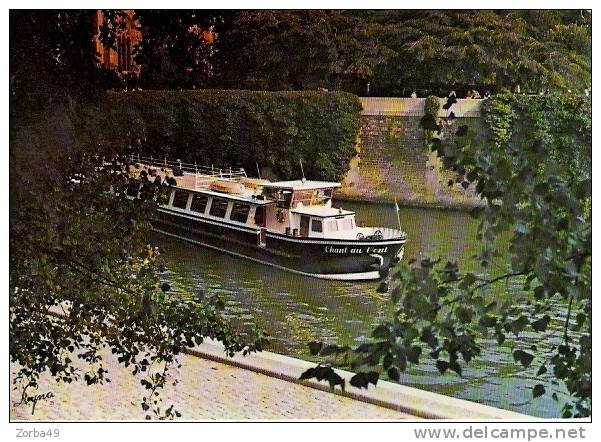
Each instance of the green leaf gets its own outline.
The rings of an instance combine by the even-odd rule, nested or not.
[[[318,354],[321,350],[323,346],[323,342],[322,342],[313,341],[308,344],[310,351],[311,355],[314,356]]]
[[[468,307],[460,306],[455,311],[457,318],[460,322],[465,324],[471,322],[473,314],[473,310],[472,309]]]
[[[394,304],[398,303],[401,297],[401,293],[400,286],[396,286],[391,292],[391,302]]]
[[[398,382],[400,379],[400,373],[397,367],[392,366],[394,367],[390,367],[387,372],[389,378],[393,380]]]
[[[550,321],[550,317],[548,315],[544,315],[541,319],[532,322],[531,325],[535,331],[539,332],[543,332],[546,330],[548,325]]]
[[[537,398],[545,394],[545,387],[541,384],[537,384],[533,389],[533,398]]]
[[[390,331],[388,327],[388,326],[382,324],[378,326],[377,326],[372,333],[372,337],[376,338],[387,339],[390,337]]]
[[[339,352],[340,347],[334,344],[324,347],[320,352],[320,356],[328,356]]]
[[[392,366],[393,362],[393,355],[390,353],[388,353],[384,356],[382,364],[383,368],[387,370]]]
[[[436,366],[440,373],[443,374],[447,371],[449,367],[449,363],[446,361],[441,360],[437,360],[436,362]]]
[[[490,315],[485,315],[480,318],[479,323],[481,326],[489,328],[491,327],[495,327],[497,323],[497,319],[494,317]]]
[[[526,326],[529,322],[527,317],[523,315],[517,319],[511,322],[509,325],[510,330],[517,336],[518,336],[521,331],[523,331]]]
[[[537,300],[541,300],[545,298],[546,295],[546,291],[544,287],[542,286],[537,286],[534,291],[534,295]]]
[[[421,354],[422,350],[421,347],[417,346],[413,346],[408,349],[406,353],[407,359],[409,361],[416,364],[419,363],[419,358]]]
[[[533,355],[522,350],[515,350],[513,353],[514,361],[519,362],[526,368],[530,365],[534,357]]]
[[[469,288],[470,286],[476,282],[476,276],[472,273],[466,273],[459,285],[459,288],[465,290]]]

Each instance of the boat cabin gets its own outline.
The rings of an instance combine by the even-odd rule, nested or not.
[[[355,212],[332,207],[332,195],[335,188],[340,187],[340,183],[316,181],[297,180],[267,183],[263,185],[263,194],[266,199],[276,202],[267,207],[267,223],[266,227],[270,230],[292,236],[322,238],[356,238]]]
[[[219,173],[186,173],[176,177],[177,184],[171,189],[166,209],[185,215],[200,215],[210,220],[223,221],[229,224],[246,226],[291,236],[310,238],[326,238],[355,239],[358,233],[354,212],[332,207],[332,198],[334,189],[340,187],[340,183],[308,180],[300,180],[272,182],[251,178],[231,172],[226,175],[220,170]],[[146,170],[151,182],[159,178],[159,183],[165,182],[170,175],[170,169],[163,167],[157,169],[141,164],[134,172],[141,173]],[[138,188],[129,196],[137,196]]]
[[[170,209],[182,212],[189,212],[196,215],[201,215],[209,219],[224,220],[232,224],[242,224],[255,227],[265,227],[266,223],[266,207],[274,202],[252,196],[240,196],[210,191],[197,192],[179,188],[174,188],[171,192],[167,206]]]

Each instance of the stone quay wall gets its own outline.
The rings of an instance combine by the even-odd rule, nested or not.
[[[360,98],[363,108],[362,116],[363,122],[356,147],[357,154],[351,162],[350,169],[344,179],[338,195],[343,199],[383,202],[392,202],[396,196],[399,204],[409,206],[466,209],[483,204],[472,188],[464,189],[459,183],[449,187],[447,183],[455,177],[454,173],[443,168],[440,159],[425,146],[425,134],[419,123],[424,113],[425,98]],[[442,109],[445,99],[441,99],[441,107],[438,116],[449,122],[446,118],[451,111],[457,116],[445,132],[446,139],[461,125],[467,125],[473,130],[476,140],[486,138],[486,129],[480,115],[481,100],[465,99],[458,99],[449,111]]]

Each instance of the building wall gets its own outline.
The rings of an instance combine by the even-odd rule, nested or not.
[[[140,67],[134,61],[134,50],[142,38],[142,34],[140,30],[139,22],[134,19],[135,10],[124,10],[124,16],[121,20],[122,28],[118,30],[118,34],[113,48],[105,48],[99,38],[99,34],[101,27],[105,20],[105,16],[102,10],[96,10],[95,13],[96,38],[95,36],[96,49],[99,55],[99,65],[116,70],[122,77],[133,76],[139,77],[140,71]],[[196,26],[192,26],[189,30],[210,45],[214,42],[215,35],[212,29],[202,29]]]
[[[99,60],[99,64],[107,68],[116,70],[119,74],[126,75],[130,74],[135,75],[139,75],[139,67],[134,63],[133,56],[133,51],[135,47],[139,42],[141,38],[141,34],[138,28],[138,24],[134,17],[134,10],[125,10],[125,17],[122,18],[123,29],[119,29],[114,48],[105,48],[98,37],[101,27],[105,20],[104,13],[98,9],[96,12],[96,48],[100,56]]]
[[[425,99],[397,98],[362,98],[363,112],[363,123],[357,145],[357,155],[351,162],[351,167],[344,180],[340,193],[344,198],[391,202],[396,197],[401,205],[465,208],[482,204],[472,188],[464,189],[459,183],[449,187],[447,183],[455,177],[454,173],[443,168],[440,160],[425,145],[424,132],[419,123],[423,114]],[[480,117],[480,100],[459,100],[449,111],[453,111],[457,117],[451,124],[456,127],[466,124],[472,129],[477,139],[481,139],[486,136],[486,129]],[[439,117],[447,117],[447,111],[441,109]],[[454,132],[451,127],[446,134]]]

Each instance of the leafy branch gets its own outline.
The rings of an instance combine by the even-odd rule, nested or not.
[[[449,370],[463,376],[462,366],[481,354],[482,339],[493,334],[499,345],[511,346],[514,361],[529,369],[537,357],[544,360],[535,376],[541,377],[551,368],[555,380],[564,382],[571,399],[563,405],[563,417],[585,417],[590,415],[591,387],[591,270],[590,101],[574,95],[557,95],[526,97],[503,94],[485,101],[484,108],[485,121],[491,131],[488,142],[476,141],[467,126],[460,126],[451,137],[432,138],[431,147],[443,158],[443,164],[457,174],[457,181],[473,185],[487,205],[473,211],[472,215],[480,219],[479,236],[488,246],[476,257],[485,272],[495,255],[488,247],[504,234],[508,239],[509,270],[497,276],[485,277],[470,272],[461,273],[456,263],[426,259],[416,262],[402,263],[392,277],[390,299],[395,310],[390,319],[373,329],[371,340],[351,349],[329,344],[311,343],[311,353],[322,357],[344,355],[344,361],[338,365],[360,370],[355,376],[364,380],[369,372],[375,381],[384,371],[390,380],[399,380],[409,363],[419,364],[425,355],[432,359],[441,374]],[[520,277],[521,302],[515,299],[501,303],[487,297],[492,292],[483,289]],[[526,330],[545,340],[563,331],[562,344],[552,346],[543,359],[537,346],[523,345],[520,336]],[[544,395],[547,391],[541,382],[531,389],[534,398]],[[579,312],[574,326],[570,327],[574,310]],[[336,358],[329,363],[335,366]]]

